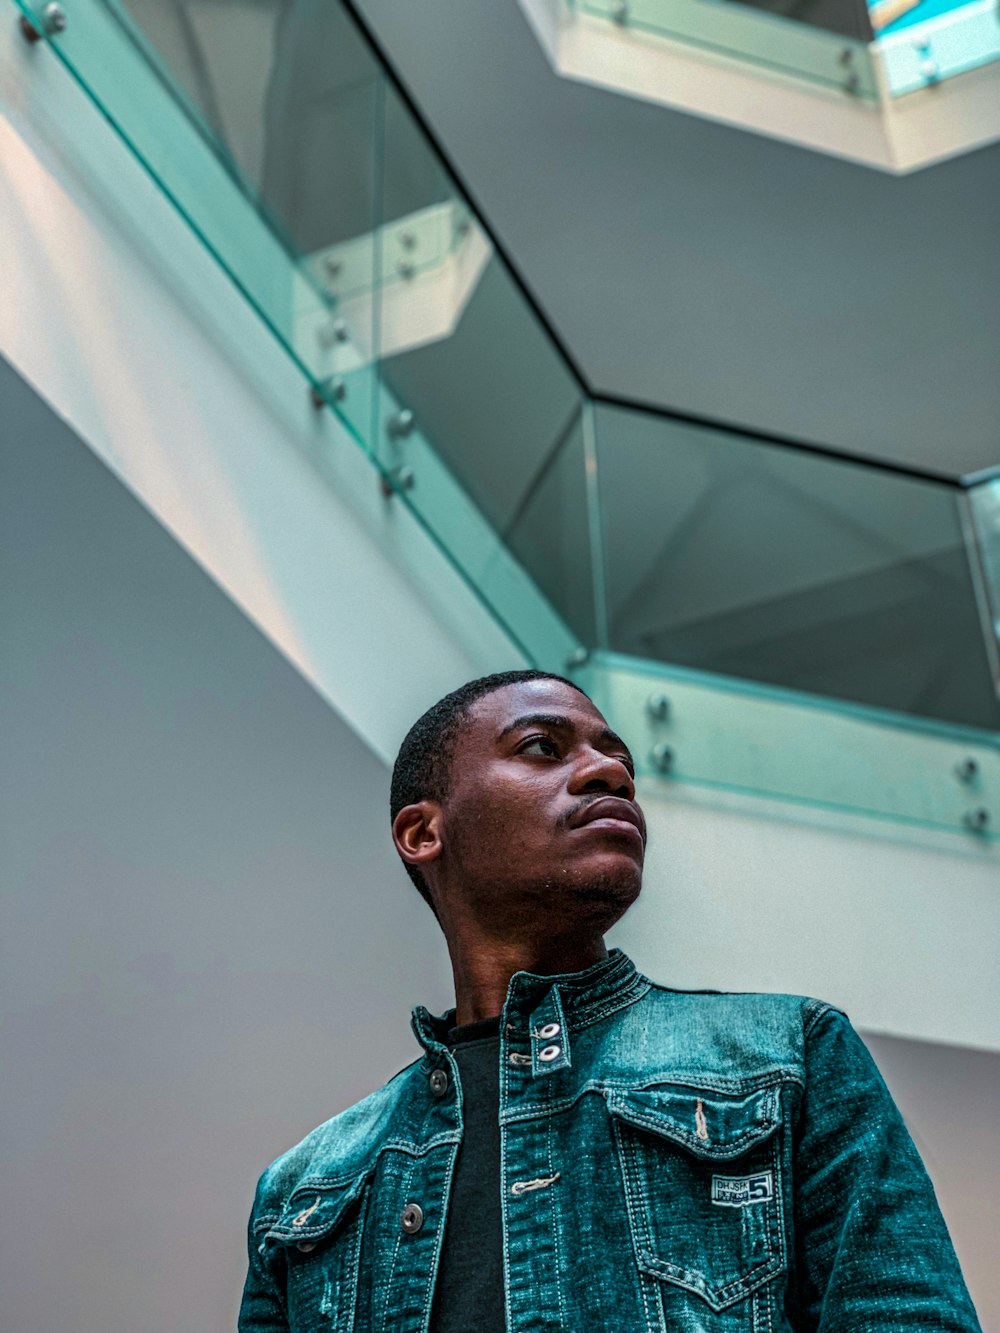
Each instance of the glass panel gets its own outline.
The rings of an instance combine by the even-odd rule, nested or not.
[[[1000,727],[1000,706],[990,677],[957,490],[791,449],[765,445],[623,409],[596,408],[611,646],[622,653],[990,730]]]
[[[337,386],[337,405],[364,440],[370,438],[372,386],[371,346],[378,93],[380,71],[341,7],[308,1],[294,6],[267,0],[252,5],[204,6],[189,0],[128,0],[128,8],[103,0],[75,0],[65,30],[50,38],[53,48],[81,81],[315,383]],[[39,27],[41,5],[20,5]]]
[[[944,80],[1000,59],[1000,11],[992,0],[875,0],[870,14],[877,31],[877,44],[886,86],[893,97],[937,84]]]
[[[589,505],[584,411],[575,413],[568,422],[563,439],[557,441],[503,532],[511,549],[582,642],[593,646],[599,638],[595,614],[591,536],[586,519]]]
[[[868,45],[870,29],[859,5],[849,0],[816,0],[805,7],[774,0],[775,12],[765,13],[750,0],[746,4],[699,0],[580,0],[573,6],[583,13],[610,19],[624,26],[691,44],[702,49],[747,61],[761,68],[779,70],[869,100],[878,100],[878,88]],[[787,15],[794,11],[804,21],[791,21]],[[810,13],[814,20],[825,19],[819,26],[810,26]],[[763,0],[765,8],[773,8],[769,0]]]
[[[749,7],[794,22],[802,23],[863,42],[869,42],[873,36],[866,0],[736,0]]]
[[[510,535],[541,560],[538,513],[553,487],[566,486],[575,467],[582,489],[581,394],[568,368],[395,90],[387,86],[385,103],[383,263],[378,309],[380,390],[378,412],[380,461],[390,476],[403,479],[408,499],[464,567],[481,569],[482,541],[492,548]],[[533,641],[532,655],[560,664],[574,642],[565,622],[593,629],[589,578],[552,617],[554,640]],[[543,592],[558,583],[547,569],[539,583]]]
[[[996,693],[1000,697],[1000,478],[980,484],[969,490],[965,497],[968,515],[974,580],[979,594],[980,611],[987,643],[987,654]]]
[[[1000,836],[1000,758],[995,735],[887,714],[669,667],[599,652],[577,677],[632,748],[645,791],[666,798],[680,784],[789,800],[822,810],[848,811],[992,840]]]

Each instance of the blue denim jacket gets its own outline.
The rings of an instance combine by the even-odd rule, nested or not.
[[[979,1327],[927,1175],[890,1096],[866,1049],[843,1014],[823,1002],[791,996],[677,991],[653,984],[617,949],[583,972],[547,978],[519,971],[510,982],[501,1025],[501,1177],[507,1328],[528,1333],[689,1330],[722,1333],[933,1329],[943,1333]],[[462,1093],[455,1060],[442,1041],[452,1015],[435,1018],[418,1006],[412,1025],[425,1054],[379,1090],[317,1129],[263,1173],[250,1221],[249,1269],[239,1324],[241,1333],[382,1333],[427,1330],[456,1153],[462,1136]]]

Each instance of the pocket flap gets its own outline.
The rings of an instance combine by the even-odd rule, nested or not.
[[[285,1244],[299,1242],[314,1242],[332,1234],[353,1203],[360,1197],[370,1174],[366,1172],[334,1183],[323,1177],[313,1182],[304,1181],[291,1195],[280,1217],[267,1232],[266,1238]]]
[[[672,1141],[696,1156],[719,1161],[737,1157],[774,1133],[780,1121],[779,1086],[772,1086],[743,1096],[722,1094],[717,1091],[677,1085],[661,1085],[643,1089],[619,1089],[608,1093],[608,1106],[613,1115],[638,1128]]]

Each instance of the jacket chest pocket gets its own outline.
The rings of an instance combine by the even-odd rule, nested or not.
[[[323,1180],[313,1185],[303,1185],[292,1194],[279,1220],[269,1230],[264,1241],[283,1247],[287,1268],[287,1297],[290,1328],[296,1333],[349,1333],[354,1329],[361,1244],[368,1199],[369,1174],[363,1174],[334,1184]]]
[[[693,1292],[717,1312],[734,1305],[784,1270],[786,1259],[781,1201],[779,1152],[780,1096],[776,1086],[740,1098],[678,1085],[610,1093],[607,1099],[612,1114],[637,1264],[648,1275]]]

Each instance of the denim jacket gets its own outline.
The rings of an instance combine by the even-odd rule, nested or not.
[[[677,991],[650,982],[619,949],[583,972],[546,977],[519,971],[510,982],[501,1022],[500,1097],[502,1208],[507,1329],[519,1333],[659,1332],[671,1329],[722,1333],[933,1329],[945,1333],[980,1329],[929,1180],[882,1078],[844,1014],[820,1001],[791,996]],[[427,1330],[454,1165],[462,1133],[462,1092],[455,1060],[442,1041],[454,1012],[436,1018],[417,1006],[412,1024],[424,1054],[375,1093],[327,1122],[269,1167],[260,1180],[249,1228],[249,1269],[239,1323],[240,1333],[416,1333]]]

